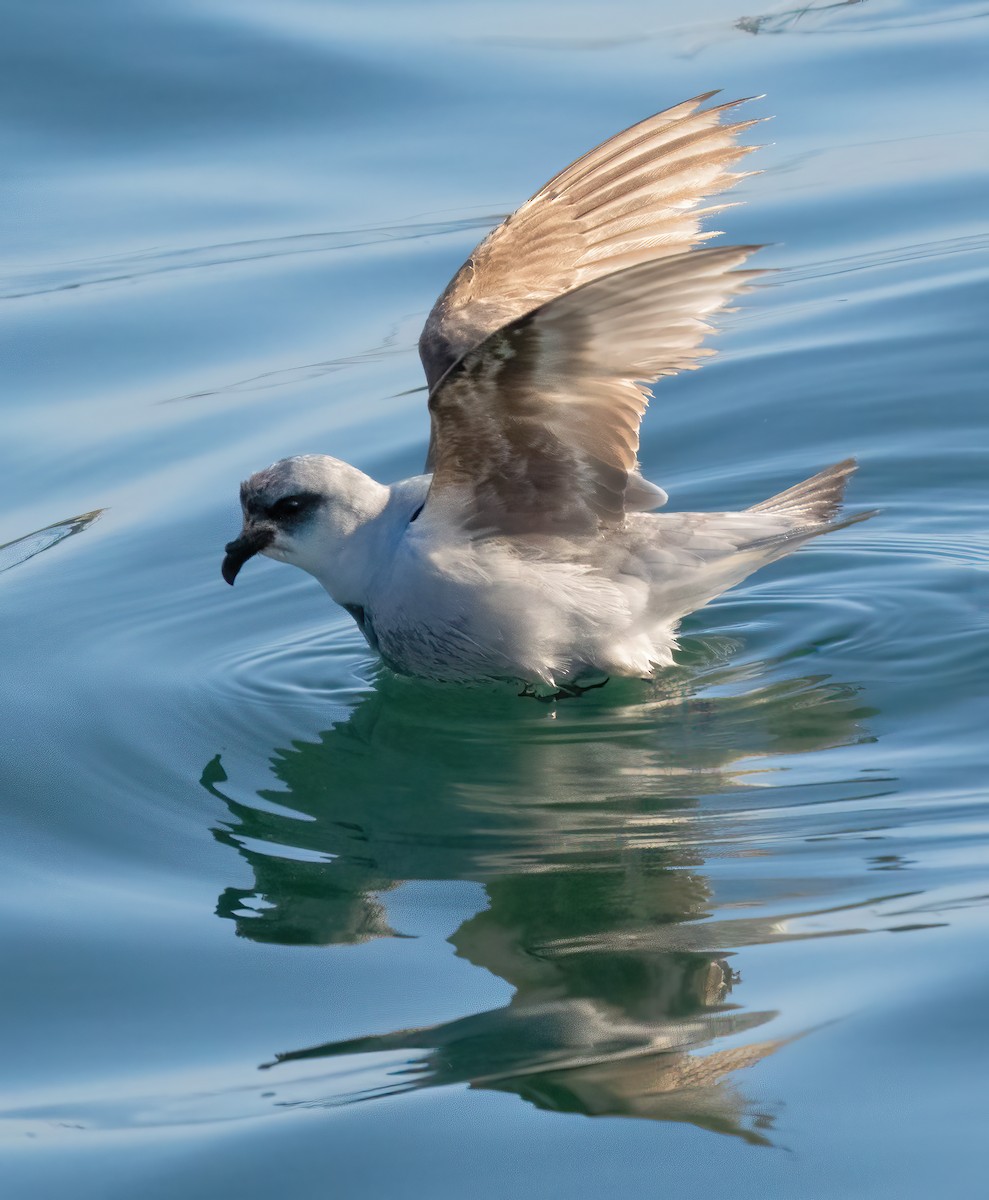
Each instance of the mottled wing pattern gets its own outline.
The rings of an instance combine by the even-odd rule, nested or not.
[[[697,250],[636,265],[579,287],[492,334],[451,369],[430,396],[434,474],[427,507],[445,497],[455,500],[464,526],[478,534],[588,533],[620,524],[625,514],[625,486],[636,465],[639,425],[650,393],[643,382],[698,365],[698,358],[714,352],[699,345],[709,329],[706,319],[759,272],[737,270],[756,246]]]
[[[730,188],[742,175],[729,168],[752,147],[736,145],[736,135],[758,122],[722,123],[722,117],[742,100],[702,110],[700,105],[716,93],[710,92],[655,115],[609,139],[558,174],[478,246],[433,307],[420,339],[420,352],[430,389],[456,361],[496,330],[566,292],[618,270],[666,256],[674,256],[716,233],[700,231],[700,218],[727,206],[697,207],[704,198]]]

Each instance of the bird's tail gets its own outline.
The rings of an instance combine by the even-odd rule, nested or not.
[[[697,609],[762,567],[795,551],[808,540],[874,516],[874,510],[843,515],[840,510],[847,480],[857,467],[851,458],[834,465],[804,481],[742,512],[657,514],[639,518],[655,531],[653,552],[642,557],[657,560],[651,573],[648,612],[669,622]]]
[[[857,469],[858,464],[854,458],[848,458],[749,508],[747,512],[786,517],[791,526],[788,530],[762,539],[754,539],[748,548],[762,544],[768,546],[774,542],[802,542],[826,532],[842,528],[871,518],[879,510],[868,510],[842,516],[841,508],[848,479]]]

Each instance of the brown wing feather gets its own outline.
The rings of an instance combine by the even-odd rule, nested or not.
[[[430,396],[434,476],[426,511],[437,501],[452,499],[466,528],[480,534],[587,533],[622,522],[628,474],[636,469],[639,424],[650,394],[642,382],[698,365],[698,358],[714,352],[699,345],[710,328],[704,318],[723,306],[757,272],[737,270],[756,246],[698,250],[647,262],[595,280],[553,300],[494,333],[451,368]]]
[[[742,176],[728,168],[751,148],[736,145],[736,135],[757,122],[722,124],[722,116],[743,101],[700,109],[713,91],[654,115],[609,139],[564,169],[492,233],[475,250],[433,307],[420,339],[420,352],[430,389],[462,357],[498,329],[564,293],[614,271],[665,256],[679,254],[714,233],[700,233],[700,217],[719,208],[697,209],[703,198],[729,188]]]

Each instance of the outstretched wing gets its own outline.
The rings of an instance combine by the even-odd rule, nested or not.
[[[625,514],[627,483],[636,466],[639,424],[650,392],[643,382],[697,366],[699,357],[713,353],[699,344],[710,328],[705,320],[760,272],[736,270],[757,246],[697,250],[640,264],[595,280],[557,298],[495,332],[453,366],[431,394],[433,479],[425,510],[428,515],[442,505],[474,534],[579,534],[620,524]]]
[[[430,313],[420,339],[420,353],[431,390],[450,367],[492,333],[560,295],[616,271],[641,263],[680,253],[716,233],[700,231],[700,217],[727,206],[696,208],[703,198],[731,187],[742,175],[728,169],[752,147],[738,147],[734,138],[757,121],[722,125],[722,116],[742,100],[702,110],[699,106],[716,93],[709,92],[653,116],[609,139],[558,174],[508,219],[489,234],[455,276]]]

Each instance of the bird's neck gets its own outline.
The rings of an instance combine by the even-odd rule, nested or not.
[[[407,481],[388,487],[363,475],[359,487],[348,495],[346,505],[336,506],[329,521],[323,550],[317,563],[307,567],[335,601],[345,607],[368,607],[376,580],[390,564],[396,549],[407,528],[411,516],[424,500],[428,487],[428,477]]]

